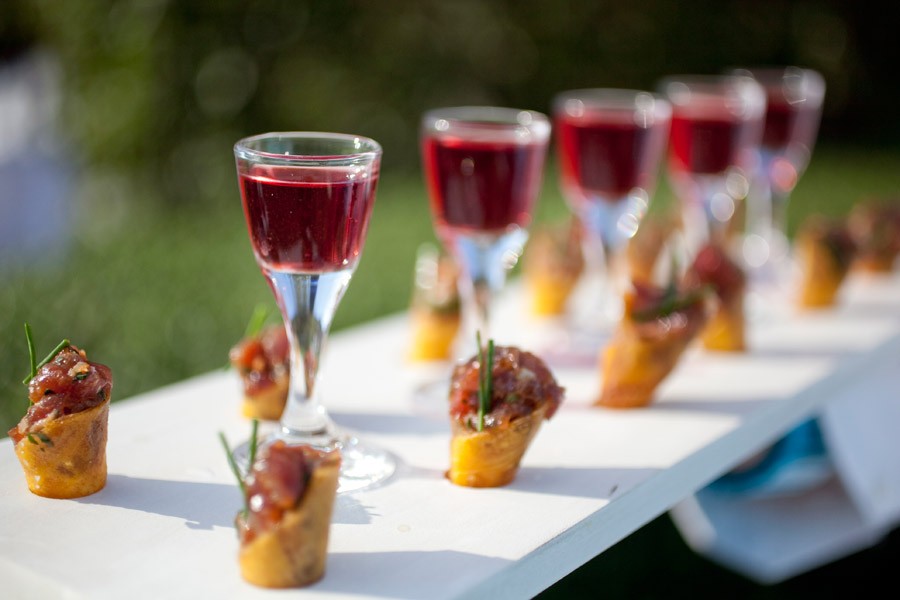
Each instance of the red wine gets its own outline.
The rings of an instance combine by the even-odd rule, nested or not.
[[[427,181],[430,190],[431,206],[437,227],[483,232],[503,231],[511,227],[527,227],[530,222],[532,209],[541,182],[543,163],[546,145],[537,143],[519,143],[511,141],[472,141],[448,135],[441,136],[431,135],[423,139],[423,157]]]
[[[240,176],[241,194],[251,242],[258,262],[269,269],[282,272],[319,273],[345,269],[354,266],[362,249],[375,197],[378,176],[375,172],[363,178],[346,168],[301,169],[293,167],[258,167]]]
[[[634,110],[623,111],[597,111],[580,117],[562,116],[556,120],[559,139],[558,147],[563,185],[577,196],[593,197],[613,202],[625,199],[629,191],[636,187],[648,188],[664,140],[657,129],[638,126],[634,119]]]
[[[673,170],[681,172],[686,171],[695,174],[718,174],[739,163],[741,150],[743,151],[746,125],[735,116],[722,111],[706,111],[685,109],[684,107],[676,107],[672,116],[670,140],[670,165]]]
[[[815,139],[818,126],[818,112],[812,105],[805,102],[790,104],[781,93],[779,88],[779,94],[769,94],[762,143],[762,147],[772,153],[782,153],[790,144],[801,144],[810,150]]]

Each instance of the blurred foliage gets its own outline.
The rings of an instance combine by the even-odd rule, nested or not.
[[[384,145],[386,169],[417,169],[417,118],[425,108],[450,104],[499,104],[547,111],[554,92],[573,87],[653,87],[658,77],[677,72],[717,72],[729,66],[795,63],[821,69],[829,82],[823,140],[852,139],[869,142],[900,139],[898,118],[885,123],[896,83],[892,76],[894,27],[868,3],[773,0],[746,2],[645,0],[638,2],[554,0],[418,0],[182,0],[3,0],[1,36],[21,46],[27,41],[54,49],[63,65],[65,92],[61,124],[87,168],[84,195],[176,203],[233,202],[233,166],[229,150],[238,137],[267,130],[336,130],[372,136]]]

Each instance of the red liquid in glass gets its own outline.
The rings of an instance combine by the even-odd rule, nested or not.
[[[698,174],[718,174],[739,163],[739,155],[743,147],[744,124],[736,117],[723,112],[715,113],[688,110],[676,108],[672,115],[670,141],[670,165],[673,170]]]
[[[762,143],[763,148],[773,153],[780,153],[790,145],[799,143],[810,149],[815,139],[818,121],[818,111],[805,102],[791,104],[779,93],[774,96],[769,94]]]
[[[622,112],[608,111],[589,114],[582,117],[562,117],[557,120],[559,140],[558,146],[563,184],[577,196],[595,197],[610,202],[624,200],[631,189],[646,186],[646,181],[656,150],[647,146],[654,142],[653,130],[635,124],[632,111]]]
[[[290,167],[259,167],[247,174],[240,174],[240,188],[252,246],[260,264],[274,271],[304,273],[319,273],[345,269],[354,265],[362,249],[375,196],[377,174],[351,178],[351,171],[346,168],[299,169]]]
[[[450,136],[430,136],[423,140],[423,156],[427,180],[430,191],[431,205],[437,227],[483,232],[502,231],[514,226],[525,227],[529,224],[533,205],[540,185],[545,146],[540,144],[526,144],[511,142],[465,140]]]

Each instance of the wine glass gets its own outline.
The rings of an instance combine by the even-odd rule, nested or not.
[[[791,193],[809,163],[820,123],[826,85],[823,76],[815,70],[793,66],[734,69],[734,73],[753,77],[764,87],[767,99],[759,165],[748,196],[748,224],[749,234],[744,244],[744,258],[751,270],[752,280],[759,286],[785,287],[787,273],[785,268],[790,248],[787,236],[787,209]]]
[[[672,110],[669,102],[659,95],[639,90],[597,88],[564,91],[555,96],[553,105],[561,188],[568,206],[581,222],[584,234],[582,238],[586,269],[579,295],[588,310],[580,318],[576,314],[575,331],[594,333],[594,343],[588,342],[588,352],[594,356],[601,340],[621,318],[628,275],[623,251],[638,229],[655,191],[660,163],[668,138]]]
[[[388,453],[338,429],[320,402],[316,384],[321,356],[333,317],[356,268],[363,248],[376,193],[382,150],[378,143],[368,138],[345,134],[310,132],[264,133],[237,141],[234,152],[243,209],[254,256],[278,303],[290,342],[290,392],[278,429],[265,440],[283,439],[288,443],[301,443],[327,450],[340,449],[342,459],[339,492],[361,489],[383,481],[395,471],[395,461]],[[236,452],[245,460],[248,453],[246,444]]]
[[[692,258],[703,244],[712,243],[728,248],[732,240],[731,229],[738,202],[746,198],[750,187],[750,178],[758,160],[757,151],[762,131],[767,99],[762,86],[749,76],[729,75],[685,75],[664,77],[658,87],[673,107],[668,157],[668,174],[673,190],[681,203],[686,260]]]
[[[465,358],[475,352],[477,331],[486,339],[490,337],[490,308],[495,294],[503,289],[509,271],[516,263],[527,240],[533,209],[540,189],[551,127],[548,117],[540,112],[500,107],[464,106],[432,109],[424,114],[421,123],[421,149],[434,228],[438,238],[460,267],[459,285],[463,314],[462,338],[457,345],[456,358]]]

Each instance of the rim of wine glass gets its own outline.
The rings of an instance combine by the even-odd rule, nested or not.
[[[745,75],[755,79],[767,89],[779,87],[779,84],[783,84],[786,78],[794,75],[802,81],[799,94],[796,99],[809,102],[815,106],[819,106],[823,103],[826,90],[826,82],[822,73],[813,68],[790,65],[779,66],[771,65],[757,65],[746,67],[736,67],[729,69],[729,73]]]
[[[555,95],[552,103],[554,115],[571,114],[565,108],[567,102],[574,100],[580,101],[592,108],[601,108],[611,110],[652,112],[656,118],[666,119],[671,116],[672,108],[671,103],[660,93],[644,90],[624,88],[581,88],[562,91]],[[646,98],[653,101],[650,109],[640,106],[640,98]]]
[[[515,132],[524,128],[537,137],[538,141],[549,137],[551,126],[549,117],[545,114],[534,110],[492,106],[454,106],[429,109],[422,116],[422,131],[426,133],[444,133],[452,131],[457,133],[468,130],[477,131],[491,130]]]
[[[723,91],[737,87],[742,91],[741,96],[750,110],[739,115],[744,120],[750,120],[761,118],[765,113],[767,102],[765,89],[759,81],[748,75],[726,73],[724,74],[683,74],[669,75],[660,79],[657,85],[659,92],[672,104],[673,108],[687,105],[688,102],[679,101],[672,90],[672,86],[680,86],[698,94],[713,95],[721,95]]]
[[[382,146],[374,139],[359,135],[341,133],[306,131],[294,132],[269,132],[246,137],[237,141],[234,146],[234,152],[237,157],[247,160],[264,161],[268,163],[289,164],[350,164],[372,162],[383,154]],[[254,147],[260,141],[297,141],[302,140],[327,144],[334,144],[335,150],[327,152],[318,151],[314,153],[284,152],[277,152]],[[350,151],[338,151],[341,143]]]

